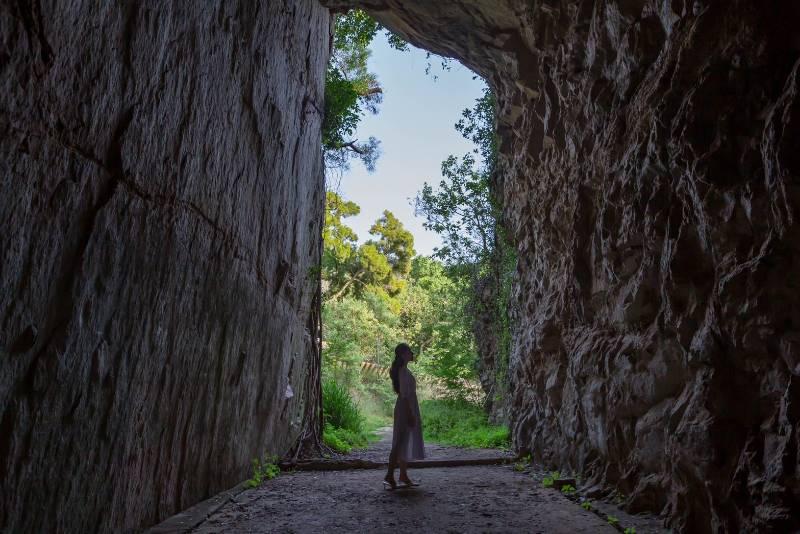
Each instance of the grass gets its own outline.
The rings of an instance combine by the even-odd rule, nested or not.
[[[258,487],[265,481],[270,480],[278,476],[280,472],[280,469],[277,464],[278,460],[278,456],[266,456],[261,460],[255,457],[252,461],[253,471],[253,477],[246,482],[247,487],[252,488]]]
[[[326,425],[330,425],[336,428],[343,429],[353,432],[360,432],[363,428],[364,419],[357,404],[350,393],[345,387],[341,386],[332,380],[326,380],[322,385],[323,406],[324,420]]]
[[[377,440],[374,430],[386,424],[386,418],[378,415],[364,416],[359,408],[358,404],[347,389],[333,381],[329,380],[324,382],[322,386],[323,398],[323,411],[325,424],[323,431],[323,440],[327,446],[336,451],[347,455],[355,448],[366,447],[369,443]]]
[[[476,448],[506,448],[510,446],[510,433],[506,427],[490,425],[481,407],[464,400],[451,400],[435,399],[422,401],[420,406],[424,436],[427,441],[435,442],[440,444]]]

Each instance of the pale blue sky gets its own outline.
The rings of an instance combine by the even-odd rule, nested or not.
[[[412,47],[407,53],[389,48],[384,35],[380,34],[373,43],[369,67],[375,73],[385,94],[378,115],[365,115],[360,124],[356,137],[363,142],[373,135],[381,141],[381,155],[377,162],[375,172],[369,174],[359,160],[353,160],[349,171],[340,178],[331,175],[332,188],[361,207],[361,214],[345,220],[363,242],[370,238],[369,228],[385,209],[392,211],[413,234],[417,253],[427,255],[432,253],[434,247],[441,245],[439,236],[423,229],[423,217],[415,217],[411,202],[425,182],[438,184],[441,179],[441,162],[450,154],[461,156],[475,147],[454,129],[463,109],[473,106],[482,93],[484,82],[461,64],[451,60],[451,70],[443,72],[436,57],[428,60],[424,51]],[[429,61],[434,65],[429,76],[424,73]]]

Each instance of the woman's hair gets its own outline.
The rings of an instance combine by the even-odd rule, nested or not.
[[[399,386],[399,370],[405,362],[403,355],[411,351],[410,347],[404,343],[399,343],[395,349],[395,358],[390,369],[390,375],[394,391],[399,395],[400,391]]]

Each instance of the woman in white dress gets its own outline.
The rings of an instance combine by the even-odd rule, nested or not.
[[[405,486],[413,486],[418,485],[409,478],[407,472],[407,464],[408,460],[424,458],[424,447],[419,406],[416,393],[416,380],[407,367],[407,363],[414,360],[414,354],[406,343],[399,343],[395,349],[395,359],[391,367],[390,374],[393,387],[398,396],[394,410],[394,418],[392,447],[389,458],[388,472],[384,480],[386,485],[393,489],[397,487],[394,477],[394,469],[399,466],[399,482]]]

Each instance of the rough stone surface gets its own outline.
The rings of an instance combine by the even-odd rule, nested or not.
[[[519,262],[514,297],[517,327],[511,362],[514,443],[549,465],[581,470],[586,486],[618,488],[631,510],[664,511],[669,526],[688,531],[788,531],[800,527],[800,289],[797,279],[800,232],[795,219],[800,199],[799,5],[796,1],[716,0],[451,0],[323,0],[329,7],[363,6],[385,24],[418,45],[461,60],[487,79],[498,94],[502,168],[494,185],[504,207],[505,223],[517,243]]]
[[[422,482],[418,488],[387,491],[381,485],[386,470],[359,470],[328,472],[304,472],[284,473],[260,487],[240,493],[209,516],[191,532],[198,533],[237,532],[260,533],[349,533],[353,532],[512,533],[613,533],[617,531],[607,523],[605,516],[586,511],[556,490],[542,488],[540,477],[527,472],[519,472],[511,466],[472,466],[465,467],[409,469],[410,478]],[[661,534],[665,532],[652,517],[631,517],[608,504],[606,514],[617,516],[622,526],[635,528],[639,534]],[[439,458],[497,456],[499,450],[481,449],[465,449],[426,444],[426,458]],[[363,451],[354,451],[350,458],[386,460],[391,446],[391,428],[383,440]]]
[[[247,478],[252,458],[264,452],[284,453],[301,434],[303,421],[315,421],[318,287],[314,267],[319,261],[323,174],[319,137],[324,75],[329,43],[329,13],[313,0],[165,2],[23,1],[0,1],[0,290],[0,530],[5,532],[128,531],[151,524]]]

